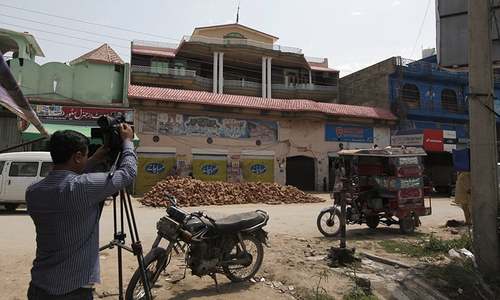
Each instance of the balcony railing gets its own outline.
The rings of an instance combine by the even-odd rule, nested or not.
[[[441,79],[467,81],[467,74],[463,72],[453,72],[441,69],[438,65],[434,63],[430,63],[422,61],[416,61],[399,57],[397,57],[396,61],[396,65],[403,68],[401,70],[406,73],[409,73],[417,75],[434,76]]]
[[[213,79],[209,78],[202,77],[196,74],[196,71],[192,70],[180,69],[169,68],[155,67],[134,65],[131,68],[131,72],[142,73],[171,76],[177,78],[192,79],[196,83],[204,88],[208,89],[212,89],[212,85]]]
[[[311,84],[298,84],[294,85],[278,84],[272,84],[272,89],[275,90],[285,90],[289,91],[294,90],[298,90],[319,91],[324,91],[326,92],[331,91],[335,91],[337,90],[337,86],[327,86]]]
[[[224,87],[233,88],[238,88],[257,89],[261,89],[262,86],[261,83],[243,80],[224,80]]]
[[[217,38],[201,36],[186,36],[182,37],[184,42],[195,42],[211,44],[228,45],[240,45],[251,46],[265,49],[297,54],[302,54],[302,49],[294,47],[281,46],[281,45],[265,43],[257,41],[247,39],[233,38]]]
[[[325,58],[313,57],[308,57],[306,56],[305,58],[307,62],[312,63],[316,63],[320,64],[325,63]]]
[[[154,41],[138,40],[134,40],[132,43],[133,46],[153,47],[156,48],[166,48],[175,49],[177,48],[179,44],[175,43],[159,42]]]
[[[147,66],[133,65],[131,68],[131,72],[146,73],[164,75],[176,76],[183,77],[196,77],[196,71],[192,70],[180,69],[171,68],[157,67]]]

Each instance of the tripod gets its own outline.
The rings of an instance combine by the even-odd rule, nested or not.
[[[136,256],[141,274],[141,282],[142,280],[146,300],[152,300],[151,292],[145,266],[142,246],[139,237],[130,195],[125,188],[113,196],[113,210],[114,232],[113,240],[101,247],[99,251],[102,251],[106,249],[112,249],[117,246],[119,296],[119,300],[123,300],[123,272],[122,249],[132,253]],[[125,243],[126,235],[124,231],[124,212],[127,219],[131,241],[131,247],[126,246]],[[121,153],[118,153],[114,163],[110,170],[109,177],[112,177],[120,159]],[[117,205],[116,201],[119,193],[120,217],[119,223],[120,227],[118,229],[117,210]]]

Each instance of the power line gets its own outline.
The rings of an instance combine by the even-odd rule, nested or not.
[[[47,23],[25,18],[12,16],[0,13],[0,16],[16,19],[20,20],[39,24],[53,27],[76,32],[80,32],[88,34],[93,35],[109,38],[123,41],[130,42],[130,40],[128,39],[117,37],[110,35],[102,34],[84,30],[72,28],[64,26]]]
[[[432,0],[428,0],[428,1],[425,13],[421,24],[419,30],[418,34],[411,52],[410,57],[412,57],[418,42],[418,41],[420,38],[423,28],[423,27],[425,24],[426,18],[430,7],[431,1]]]
[[[4,22],[0,22],[0,24],[4,24],[5,25],[19,27],[46,33],[55,35],[60,36],[62,36],[70,38],[77,39],[85,41],[92,42],[100,44],[102,44],[105,42],[95,40],[78,37],[72,35],[50,31],[48,31],[41,29],[15,24]],[[129,46],[124,46],[116,44],[113,44],[109,43],[109,45],[126,49],[130,49]]]
[[[28,12],[43,15],[62,19],[91,25],[103,27],[121,31],[128,32],[159,38],[170,40],[174,40],[174,41],[178,42],[178,39],[175,39],[168,37],[160,35],[143,32],[125,28],[104,24],[97,23],[75,18],[66,17],[35,10],[18,7],[1,3],[0,2],[0,6],[6,7],[14,9]]]
[[[67,43],[53,40],[50,39],[37,37],[38,40],[42,40],[48,42],[63,45],[78,48],[89,50],[93,50],[95,48],[79,45],[71,43]],[[124,57],[129,57],[129,55],[127,54],[119,54]]]

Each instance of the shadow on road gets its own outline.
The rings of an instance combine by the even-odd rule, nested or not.
[[[228,282],[219,284],[219,292],[216,288],[215,285],[211,285],[204,288],[198,289],[193,289],[185,291],[181,291],[176,294],[170,299],[175,300],[179,300],[190,299],[198,297],[219,296],[225,295],[236,294],[240,292],[249,288],[253,284],[249,282],[235,283]],[[234,296],[235,298],[238,296]]]
[[[366,228],[353,228],[351,229],[347,228],[346,233],[348,240],[356,241],[361,240],[385,240],[389,239],[410,237],[412,238],[425,236],[425,234],[420,232],[416,232],[412,234],[401,234],[398,226],[397,225],[393,227],[382,227],[374,229]],[[340,235],[332,238],[323,237],[317,238],[324,240],[340,240]]]

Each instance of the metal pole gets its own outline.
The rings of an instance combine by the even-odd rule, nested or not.
[[[341,250],[346,248],[346,197],[345,192],[341,192],[343,193],[340,193],[341,205],[341,210],[340,227],[341,233],[340,246]],[[344,185],[346,185],[348,181],[344,181]]]
[[[0,150],[0,153],[8,152],[9,151],[18,148],[35,143],[39,141],[41,141],[47,139],[47,137],[42,137],[29,141],[13,146],[5,148]]]
[[[479,269],[486,276],[494,276],[500,272],[499,245],[497,231],[498,185],[496,170],[497,166],[496,123],[493,98],[493,76],[491,54],[491,13],[490,0],[469,0],[469,82],[470,94],[469,98],[471,155],[471,172],[473,231],[474,252]]]

